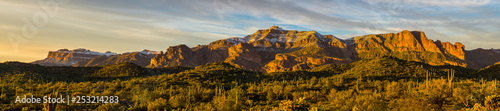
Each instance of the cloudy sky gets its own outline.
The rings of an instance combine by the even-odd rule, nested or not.
[[[298,30],[315,30],[323,34],[331,34],[343,39],[361,35],[399,32],[403,30],[415,30],[424,31],[429,38],[436,40],[465,43],[467,49],[484,48],[500,48],[500,2],[491,0],[308,0],[304,1],[280,0],[171,0],[1,0],[0,5],[0,62],[7,61],[15,61],[28,62],[45,58],[48,51],[66,48],[70,49],[83,48],[101,52],[110,51],[119,53],[135,51],[146,49],[162,51],[172,45],[185,44],[192,47],[201,44],[207,44],[212,41],[230,37],[241,37],[272,26],[277,25],[285,29]]]

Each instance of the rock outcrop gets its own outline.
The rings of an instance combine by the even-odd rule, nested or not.
[[[406,30],[396,34],[392,33],[386,34],[368,35],[364,36],[356,37],[351,40],[350,50],[361,59],[376,57],[387,56],[393,56],[402,59],[406,60],[422,62],[427,63],[433,65],[454,65],[466,67],[465,58],[464,45],[458,42],[454,44],[447,42],[435,41],[428,39],[424,33],[419,31],[408,31]]]
[[[150,63],[151,58],[155,57],[158,53],[153,51],[145,50],[144,51],[136,52],[130,52],[117,55],[109,56],[99,56],[94,58],[81,61],[74,64],[71,66],[78,67],[85,67],[100,66],[116,64],[126,62],[130,62],[143,67],[149,65]]]
[[[232,44],[228,44],[225,42],[220,41],[216,41],[214,42],[213,42],[209,45],[198,46],[194,48],[189,48],[189,47],[185,45],[181,45],[169,47],[163,55],[160,54],[151,59],[151,64],[147,67],[160,67],[181,66],[185,66],[194,67],[205,64],[214,62],[223,61],[228,57],[228,47],[232,46]],[[222,44],[227,44],[225,45],[220,45]]]

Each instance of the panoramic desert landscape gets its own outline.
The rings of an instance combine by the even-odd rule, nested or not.
[[[0,1],[1,11],[0,42],[0,110],[36,110],[57,111],[61,110],[144,111],[183,111],[187,110],[232,111],[380,111],[393,110],[397,111],[464,110],[500,110],[500,43],[500,2],[487,0],[445,0],[427,1],[399,0],[359,0],[333,1],[313,0],[309,2],[282,0],[273,1],[259,0],[159,1],[112,1],[56,0],[29,1]]]

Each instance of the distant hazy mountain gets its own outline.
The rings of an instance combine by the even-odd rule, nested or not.
[[[478,69],[484,68],[491,65],[495,64],[495,63],[500,61],[500,50],[496,49],[482,49],[480,48],[478,49],[467,51],[466,52],[465,58],[469,64],[468,66],[471,68]]]
[[[146,50],[144,51],[120,54],[112,53],[86,53],[82,54],[67,50],[63,51],[49,52],[49,56],[46,59],[33,62],[42,65],[85,66],[98,66],[114,64],[124,62],[131,62],[143,66],[154,67],[177,66],[185,66],[194,67],[210,63],[222,61],[230,63],[238,67],[265,72],[270,72],[296,70],[313,68],[325,64],[342,64],[354,62],[363,59],[386,56],[392,56],[400,59],[421,62],[433,65],[453,65],[474,68],[483,68],[496,62],[500,61],[500,57],[499,50],[484,51],[480,49],[469,51],[464,50],[465,46],[457,42],[455,43],[436,41],[427,38],[424,32],[416,31],[403,31],[398,33],[378,34],[373,34],[355,37],[346,40],[340,39],[332,35],[323,35],[315,31],[306,31],[286,30],[276,26],[267,29],[259,30],[252,34],[242,38],[236,37],[214,41],[207,45],[199,45],[191,48],[185,45],[171,46],[164,53],[160,53]]]
[[[112,56],[99,56],[94,58],[81,61],[72,65],[73,66],[79,67],[86,66],[84,67],[95,66],[99,66],[115,64],[126,62],[129,62],[134,63],[141,66],[146,66],[150,64],[150,62],[151,58],[155,57],[156,54],[160,54],[158,52],[154,51],[146,50],[142,50],[144,51],[134,52],[130,52]]]
[[[42,60],[38,60],[31,63],[36,64],[38,64],[46,66],[69,66],[79,62],[97,57],[101,56],[105,56],[107,57],[116,55],[118,54],[110,52],[102,53],[96,52],[85,49],[79,49],[71,50],[65,49],[61,49],[57,51],[49,51],[48,57]]]
[[[85,49],[79,49],[71,50],[65,49],[61,49],[57,51],[50,51],[48,55],[45,59],[32,62],[34,64],[39,64],[45,66],[97,66],[108,65],[125,62],[130,62],[134,63],[138,65],[145,66],[149,65],[152,57],[160,53],[155,51],[146,50],[135,52],[129,52],[121,54],[113,53],[109,51],[105,53],[96,52]]]

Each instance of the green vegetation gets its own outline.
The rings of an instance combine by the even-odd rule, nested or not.
[[[363,60],[349,64],[336,65],[329,64],[302,71],[266,73],[255,72],[244,70],[223,62],[212,63],[194,68],[182,67],[171,67],[151,69],[139,67],[131,63],[124,63],[100,67],[50,67],[14,62],[0,63],[0,86],[1,90],[0,101],[1,110],[135,110],[215,110],[219,111],[250,110],[369,110],[383,111],[388,110],[500,110],[500,92],[497,88],[499,83],[494,76],[488,76],[499,72],[482,73],[484,69],[480,71],[454,66],[433,66],[418,62],[405,61],[392,57],[382,57]],[[52,95],[89,96],[119,96],[120,103],[110,104],[69,104],[14,104],[15,96],[33,95],[37,97]]]
[[[333,54],[324,48],[323,47],[315,46],[308,46],[310,47],[305,47],[295,51],[288,53],[285,54],[289,54],[297,56],[308,56],[318,58],[324,57],[328,57],[336,54]],[[337,56],[333,56],[336,57],[343,57],[343,55],[339,55]]]
[[[495,63],[497,64],[492,65],[480,70],[479,73],[479,75],[490,80],[493,79],[495,79],[500,78],[500,63]]]

